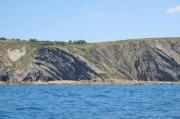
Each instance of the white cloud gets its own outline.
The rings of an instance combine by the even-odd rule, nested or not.
[[[180,5],[177,6],[172,8],[167,9],[166,12],[170,14],[173,14],[180,13]]]

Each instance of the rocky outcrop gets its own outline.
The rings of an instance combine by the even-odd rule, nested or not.
[[[0,60],[0,81],[4,81],[4,79],[2,75],[4,74],[1,73],[5,66],[3,61],[2,60],[1,58]]]
[[[8,62],[5,62],[3,58],[0,58],[0,81],[9,81],[11,76],[10,77],[10,73],[8,71],[4,71],[4,68],[8,65],[6,63]]]
[[[39,46],[33,49],[35,52],[26,51],[30,53],[28,55],[24,54],[22,57],[15,61],[11,60],[6,60],[8,59],[5,52],[0,58],[0,81],[12,81],[22,82],[48,81],[71,80],[76,81],[91,80],[120,79],[136,80],[149,81],[180,81],[180,40],[149,40],[145,41],[144,40],[140,41],[122,41],[109,43],[99,44],[93,44],[81,46],[64,46],[63,48],[59,47],[58,48],[53,46],[45,47]],[[21,67],[21,63],[23,64]]]
[[[23,73],[20,77],[19,79],[23,80],[24,81],[47,81],[66,80],[77,80],[75,81],[82,80],[95,80],[99,79],[98,74],[89,66],[83,61],[79,58],[72,55],[64,51],[57,48],[39,48],[33,59],[32,63],[28,70],[24,72]]]
[[[2,71],[5,66],[3,61],[2,60],[1,58],[0,61],[0,73]]]
[[[119,73],[119,75],[123,76],[123,78],[131,80],[135,80],[154,81],[179,81],[180,79],[180,46],[179,42],[175,43],[172,42],[164,41],[156,43],[151,42],[149,43],[143,43],[143,41],[137,41],[135,42],[131,41],[128,45],[122,43],[121,45],[109,46],[105,46],[98,48],[98,50],[95,49],[91,54],[92,60],[97,63],[104,67],[108,67],[112,70]]]

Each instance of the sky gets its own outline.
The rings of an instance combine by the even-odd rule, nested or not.
[[[34,38],[41,40],[53,40],[61,41],[78,40],[85,40],[89,42],[93,42],[110,41],[128,39],[140,38],[165,37],[180,37],[180,0],[0,0],[0,37],[15,38],[25,39]]]

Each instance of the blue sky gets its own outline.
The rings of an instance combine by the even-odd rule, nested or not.
[[[173,37],[180,36],[180,0],[0,0],[0,36],[11,38],[19,38],[23,39],[36,38],[42,40],[58,40],[62,41],[75,40],[83,39],[89,42],[93,42],[108,41],[126,39],[136,38],[159,37]]]

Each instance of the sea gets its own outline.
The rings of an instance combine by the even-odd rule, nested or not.
[[[88,85],[75,86],[0,86],[0,119],[180,119],[180,85],[103,85],[105,86],[95,85],[92,86]]]

